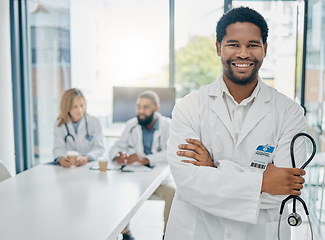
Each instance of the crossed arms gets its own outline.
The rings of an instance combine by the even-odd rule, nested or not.
[[[263,174],[263,177],[261,191],[267,193],[274,195],[294,195],[298,196],[301,194],[300,189],[302,189],[305,181],[301,176],[305,175],[305,171],[301,169],[297,168],[285,168],[277,167],[273,164],[269,163],[266,169]],[[179,156],[183,156],[194,160],[182,160],[182,162],[192,164],[196,166],[200,166],[215,167],[212,159],[209,153],[205,147],[200,141],[193,139],[186,139],[187,144],[181,144],[178,146],[179,150],[176,154]]]

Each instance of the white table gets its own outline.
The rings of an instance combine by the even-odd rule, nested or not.
[[[40,165],[19,174],[0,183],[0,239],[7,240],[76,240],[111,240],[115,239],[141,205],[147,200],[169,173],[169,167],[165,165],[156,166],[152,171],[127,173],[115,171],[100,172],[96,170],[89,170],[90,163],[85,166],[67,169],[59,166],[49,165]]]

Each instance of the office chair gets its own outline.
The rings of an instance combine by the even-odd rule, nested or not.
[[[0,182],[6,179],[11,177],[11,175],[7,169],[2,161],[0,159]]]

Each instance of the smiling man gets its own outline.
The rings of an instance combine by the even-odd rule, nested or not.
[[[304,170],[291,167],[289,146],[291,140],[296,134],[305,130],[305,121],[302,108],[289,98],[264,84],[258,73],[267,52],[268,27],[264,18],[253,9],[241,7],[230,10],[221,17],[217,25],[217,53],[221,58],[223,66],[223,74],[214,82],[187,96],[177,103],[173,111],[169,140],[167,146],[167,156],[176,186],[176,191],[166,232],[166,240],[228,240],[276,240],[278,232],[279,208],[282,200],[288,195],[299,195],[304,183]],[[301,141],[296,148],[297,165],[301,166],[304,160],[305,148]],[[285,218],[281,219],[281,239],[290,239],[290,229]],[[285,215],[289,216],[287,209]]]

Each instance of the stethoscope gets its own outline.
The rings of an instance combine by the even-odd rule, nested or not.
[[[64,140],[66,144],[67,142],[68,136],[69,138],[70,136],[75,143],[75,139],[74,137],[69,131],[68,127],[66,123],[64,123],[66,128],[67,134],[66,133]],[[84,115],[85,120],[86,134],[85,138],[90,141],[91,137],[89,134],[88,129],[88,125],[86,116]]]
[[[162,150],[161,145],[161,137],[159,134],[158,139],[158,146],[156,150],[158,151],[156,152],[160,152]],[[129,132],[130,136],[133,131],[138,125],[137,123],[136,125],[131,128]],[[129,148],[134,148],[132,146],[128,145]]]
[[[280,240],[280,224],[285,205],[290,199],[293,199],[293,209],[291,214],[289,214],[288,219],[288,224],[293,227],[298,226],[302,223],[302,219],[300,215],[296,212],[296,201],[298,200],[303,206],[305,212],[307,216],[311,234],[312,240],[313,240],[313,233],[309,215],[308,209],[306,204],[303,199],[298,196],[291,195],[282,201],[282,203],[280,209],[280,213],[278,225],[278,240]],[[305,136],[311,140],[313,146],[313,150],[311,155],[307,161],[302,165],[301,169],[304,169],[311,161],[315,155],[316,151],[316,144],[314,140],[311,136],[306,133],[297,133],[293,138],[291,142],[290,148],[290,152],[292,164],[293,169],[294,168],[296,167],[294,155],[294,143],[297,138],[301,136]]]

